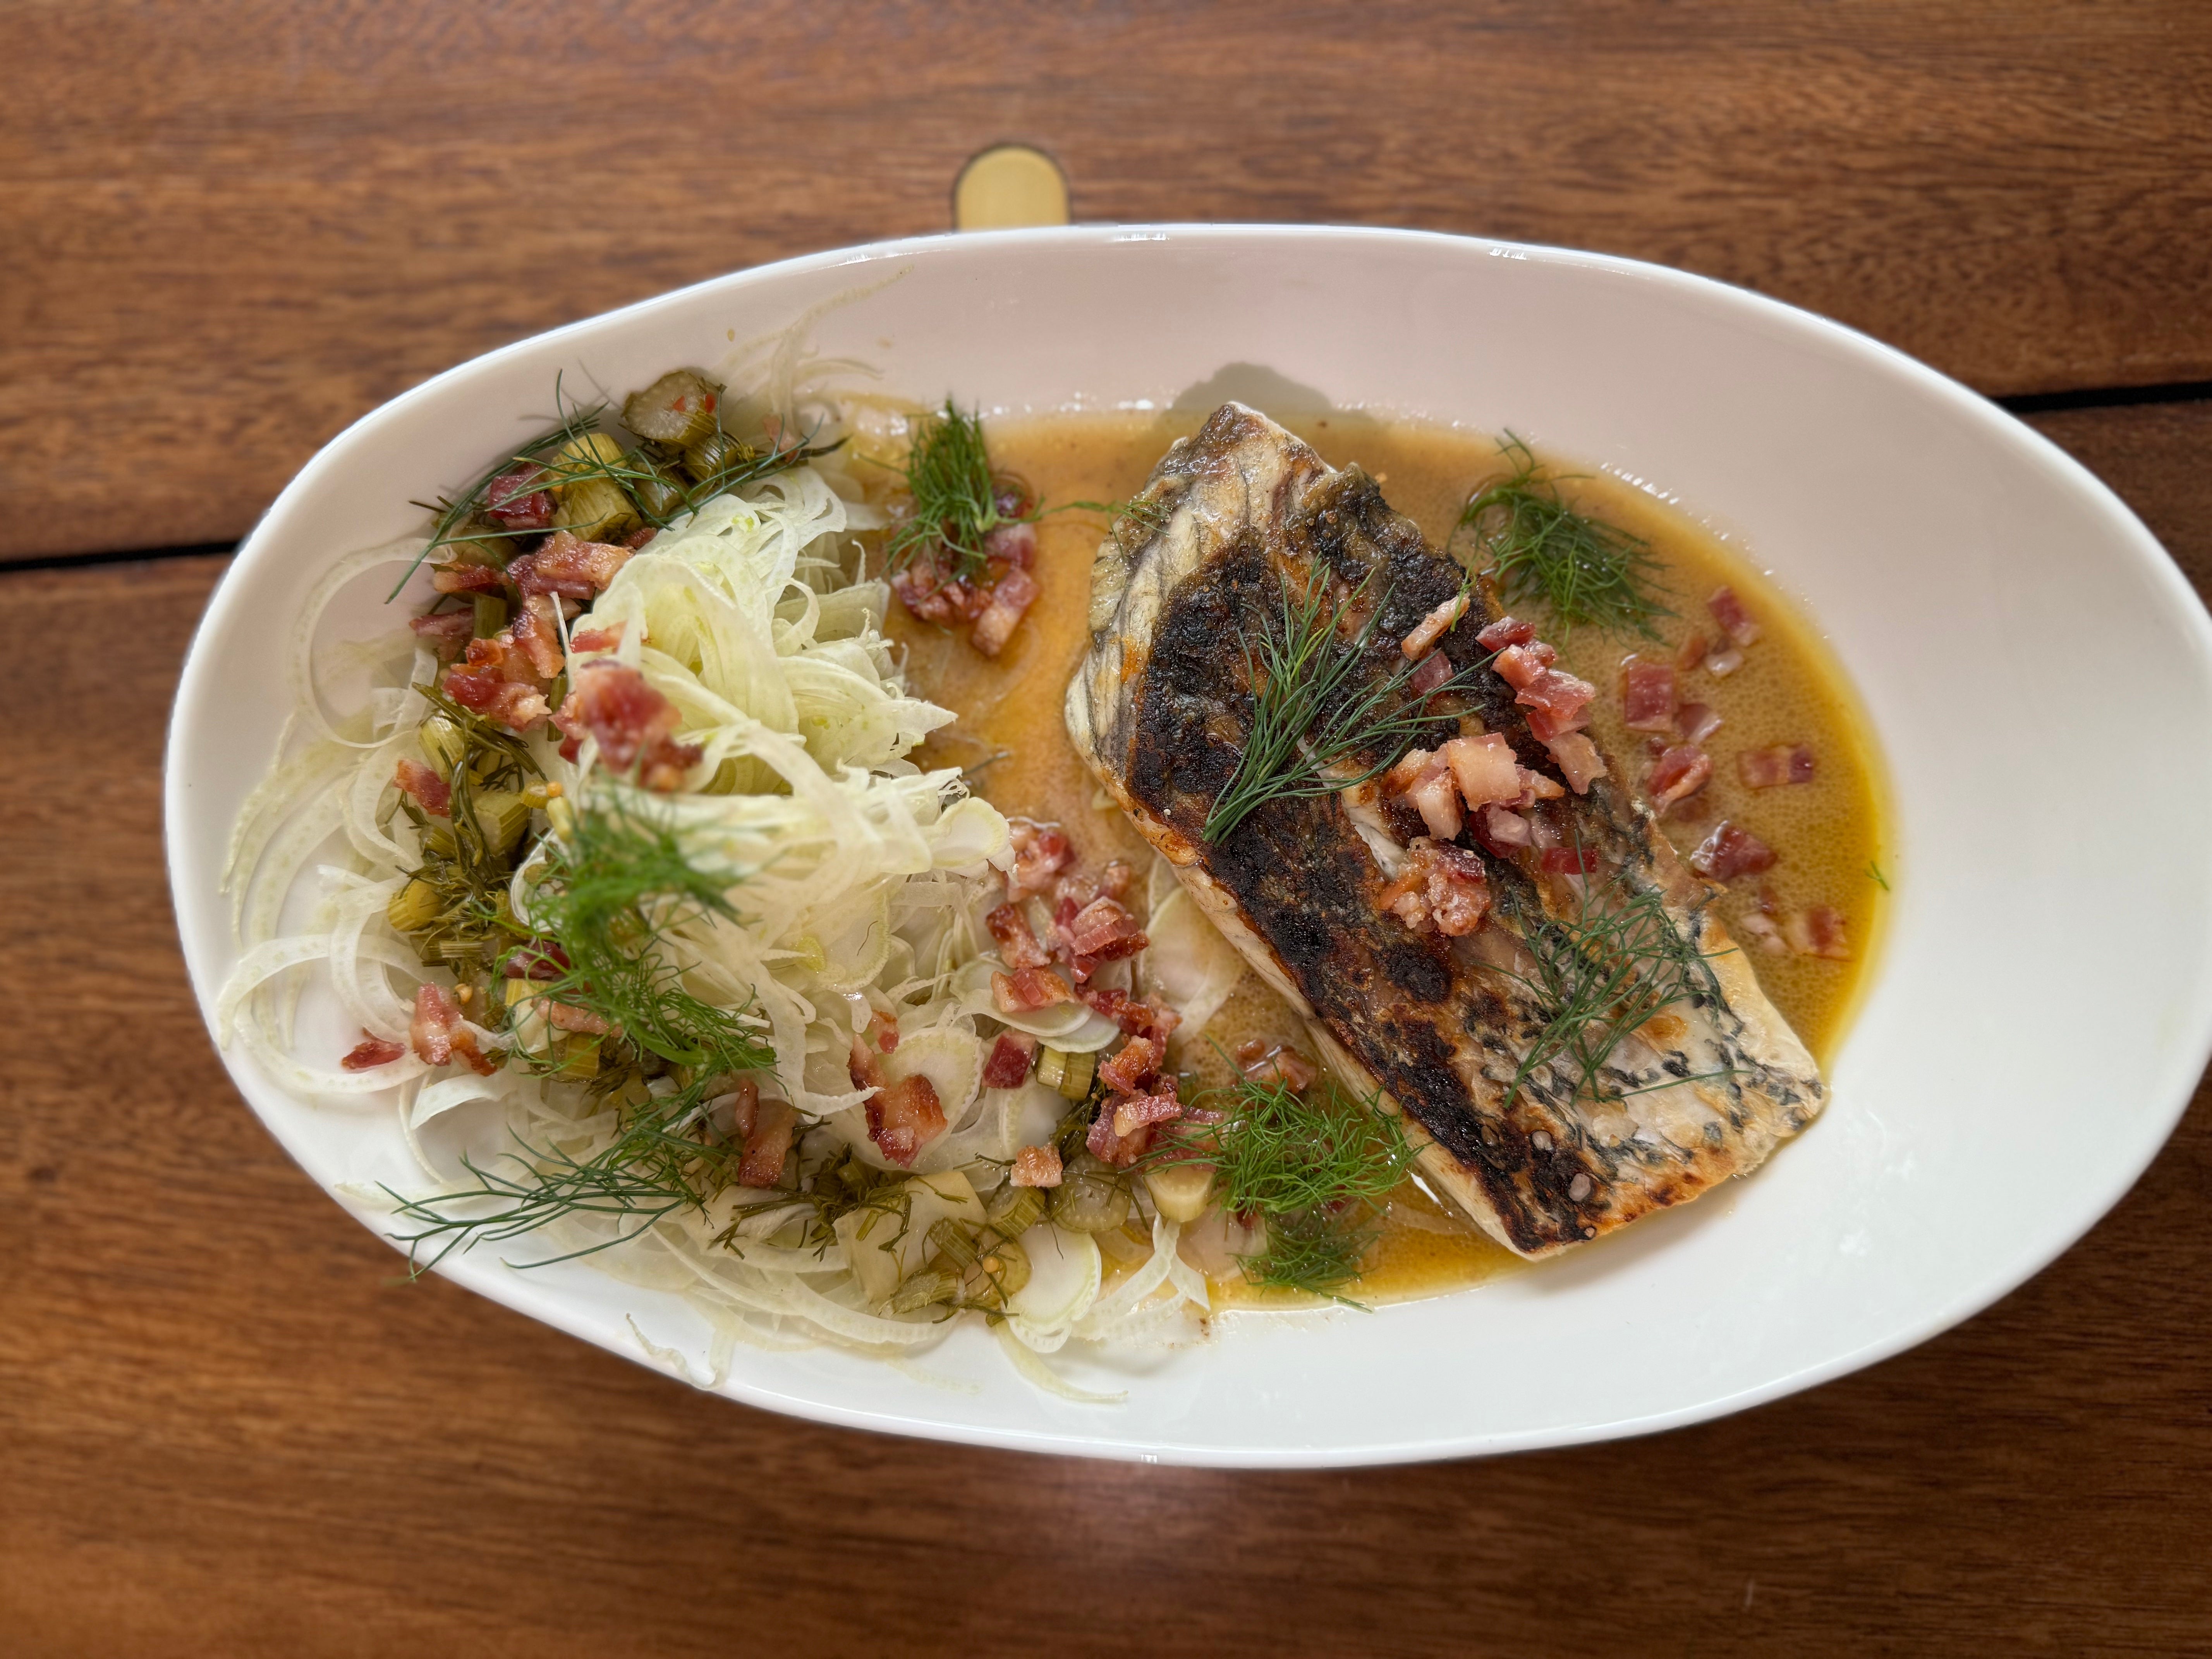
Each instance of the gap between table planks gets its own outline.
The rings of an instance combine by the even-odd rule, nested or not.
[[[1047,1644],[1054,1654],[1690,1652],[1812,1659],[1853,1652],[2179,1652],[2212,1629],[2212,1441],[2204,1331],[2212,1328],[2212,1088],[2140,1185],[2088,1239],[2020,1291],[1959,1329],[1870,1370],[1739,1416],[1645,1440],[1486,1462],[1360,1472],[1245,1474],[1058,1461],[867,1436],[779,1419],[695,1392],[435,1280],[397,1283],[398,1261],[301,1176],[234,1095],[208,1043],[177,956],[160,853],[159,768],[164,720],[189,631],[225,561],[206,556],[0,575],[18,641],[9,714],[0,995],[19,1033],[0,1060],[0,1645],[28,1655],[380,1656],[411,1647],[438,1653],[995,1653]],[[2127,495],[2203,591],[2212,586],[2212,404],[2047,414],[2036,420]]]
[[[0,148],[0,557],[234,541],[309,454],[351,419],[429,375],[501,343],[725,271],[826,246],[943,228],[961,161],[994,139],[1033,141],[1066,165],[1079,220],[1273,219],[1407,225],[1591,247],[1671,264],[1767,292],[1864,329],[1995,395],[2211,378],[2212,33],[2192,0],[1992,0],[1962,7],[1498,0],[1468,7],[1150,3],[1042,9],[987,3],[710,4],[297,5],[277,0],[166,7],[0,5],[13,61]]]

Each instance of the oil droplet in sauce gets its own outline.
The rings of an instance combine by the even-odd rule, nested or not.
[[[1739,883],[1718,906],[1730,927],[1759,905],[1762,884],[1782,908],[1826,903],[1844,915],[1851,960],[1755,954],[1765,991],[1826,1068],[1840,1044],[1879,939],[1883,911],[1882,782],[1856,700],[1813,624],[1761,574],[1705,527],[1625,482],[1558,460],[1551,470],[1569,504],[1644,538],[1658,562],[1668,614],[1655,620],[1656,639],[1584,628],[1564,633],[1538,606],[1529,611],[1568,669],[1599,686],[1591,729],[1623,771],[1642,772],[1646,740],[1622,726],[1618,689],[1624,661],[1638,653],[1672,659],[1692,629],[1721,638],[1705,603],[1717,586],[1731,586],[1765,632],[1726,678],[1698,668],[1681,678],[1681,698],[1711,706],[1723,722],[1704,745],[1715,763],[1712,781],[1662,824],[1686,856],[1723,817],[1753,832],[1782,855],[1766,878]],[[1070,510],[1041,519],[1035,573],[1043,592],[999,659],[982,659],[958,633],[915,621],[894,602],[886,631],[905,647],[913,688],[959,715],[915,757],[925,764],[969,767],[976,792],[1006,814],[1060,823],[1091,867],[1118,856],[1145,870],[1154,855],[1072,750],[1061,720],[1065,690],[1086,647],[1090,563],[1106,527],[1100,514]],[[1471,491],[1504,465],[1493,441],[1449,429],[1341,415],[1283,421],[1334,465],[1361,464],[1435,547],[1471,552],[1456,521]],[[994,464],[1025,479],[1040,503],[1124,501],[1138,492],[1169,443],[1195,430],[1203,413],[1065,415],[992,422],[988,433]],[[1367,1304],[1441,1294],[1526,1265],[1414,1182],[1392,1195],[1364,1273],[1345,1294]],[[1249,971],[1202,1034],[1180,1033],[1175,1062],[1204,1085],[1226,1079],[1218,1052],[1251,1040],[1312,1048],[1295,1012]],[[1812,782],[1755,792],[1740,781],[1739,755],[1779,744],[1806,744],[1816,757]],[[1222,1306],[1310,1306],[1313,1297],[1253,1289],[1231,1273],[1214,1281]]]

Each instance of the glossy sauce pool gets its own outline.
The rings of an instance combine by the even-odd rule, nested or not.
[[[1762,986],[1825,1068],[1841,1042],[1879,938],[1886,879],[1880,773],[1852,693],[1815,629],[1736,549],[1641,489],[1547,456],[1564,498],[1581,510],[1643,537],[1660,562],[1669,616],[1657,619],[1656,640],[1582,629],[1565,635],[1540,606],[1528,611],[1570,670],[1598,686],[1591,730],[1620,772],[1637,778],[1649,761],[1645,738],[1622,727],[1619,693],[1622,663],[1635,653],[1671,659],[1692,629],[1721,638],[1705,603],[1717,586],[1731,585],[1765,630],[1737,672],[1722,678],[1700,669],[1681,677],[1681,699],[1711,705],[1723,722],[1704,745],[1715,763],[1712,781],[1662,823],[1685,855],[1723,817],[1758,835],[1781,855],[1766,876],[1740,880],[1718,903],[1730,928],[1769,892],[1781,908],[1826,903],[1844,914],[1851,960],[1754,953]],[[1106,526],[1098,513],[1068,510],[1042,520],[1035,572],[1043,592],[997,660],[981,658],[958,633],[917,622],[894,602],[887,632],[905,646],[913,689],[959,714],[918,760],[973,768],[975,790],[1007,814],[1060,823],[1087,867],[1119,856],[1144,871],[1155,856],[1073,752],[1061,720],[1064,690],[1085,647],[1090,565]],[[987,433],[994,465],[1024,478],[1040,503],[1123,501],[1137,493],[1169,443],[1195,430],[1203,413],[1069,415],[993,423]],[[1473,489],[1503,469],[1496,444],[1464,433],[1352,415],[1285,420],[1334,465],[1361,464],[1435,547],[1472,550],[1453,529]],[[1458,1289],[1524,1264],[1413,1184],[1393,1198],[1367,1271],[1347,1293],[1363,1302],[1401,1300]],[[1293,1011],[1250,972],[1201,1035],[1179,1032],[1174,1064],[1208,1082],[1221,1067],[1211,1043],[1232,1050],[1249,1037],[1311,1048]],[[1753,792],[1739,781],[1738,755],[1786,742],[1812,748],[1816,775],[1806,784]],[[1215,1282],[1226,1305],[1294,1305],[1310,1298],[1252,1290],[1232,1273]]]

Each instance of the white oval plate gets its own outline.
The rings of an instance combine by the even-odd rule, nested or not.
[[[216,882],[233,816],[269,759],[288,701],[280,652],[314,578],[339,554],[413,529],[416,510],[546,409],[556,373],[619,389],[786,325],[833,295],[885,283],[815,325],[822,349],[880,365],[885,386],[927,401],[951,391],[994,412],[1167,404],[1201,385],[1263,400],[1286,381],[1336,404],[1522,435],[1662,489],[1735,538],[1817,619],[1863,697],[1892,775],[1894,912],[1875,986],[1835,1066],[1829,1113],[1756,1177],[1578,1255],[1462,1294],[1376,1312],[1232,1317],[1205,1344],[1073,1369],[1078,1381],[1128,1389],[1115,1407],[1048,1398],[1016,1376],[983,1331],[965,1328],[915,1366],[895,1368],[834,1350],[738,1353],[715,1388],[738,1400],[831,1422],[1003,1446],[1228,1465],[1352,1464],[1498,1451],[1653,1431],[1743,1407],[1872,1363],[1970,1316],[2051,1261],[2127,1190],[2178,1120],[2212,1045],[2212,623],[2162,550],[2112,493],[2047,441],[1962,387],[1861,335],[1765,299],[1659,268],[1585,254],[1402,232],[1215,227],[1060,229],[931,239],[828,253],[738,274],[520,343],[442,374],[358,422],[307,465],[244,544],[200,628],[175,708],[166,786],[173,897],[195,988],[209,1009],[235,954]],[[708,1382],[706,1326],[678,1300],[575,1264],[522,1273],[483,1248],[443,1270],[486,1296],[631,1358]],[[234,1056],[240,1091],[307,1171],[380,1233],[385,1221],[350,1194],[362,1182],[412,1176],[390,1110],[292,1099]]]

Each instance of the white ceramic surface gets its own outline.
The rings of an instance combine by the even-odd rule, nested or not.
[[[166,803],[174,897],[194,985],[210,1006],[235,953],[216,880],[234,812],[268,761],[288,700],[277,647],[328,561],[418,523],[407,502],[454,486],[546,404],[556,370],[620,389],[781,325],[833,294],[896,278],[817,322],[820,345],[879,364],[886,386],[927,400],[951,390],[994,412],[1170,404],[1195,387],[1278,403],[1300,397],[1520,434],[1661,488],[1732,536],[1817,618],[1862,693],[1892,773],[1895,908],[1877,981],[1836,1065],[1828,1115],[1757,1177],[1577,1256],[1463,1294],[1375,1312],[1232,1318],[1206,1344],[1073,1370],[1078,1381],[1127,1386],[1124,1406],[1077,1406],[1033,1390],[975,1328],[903,1370],[833,1351],[738,1354],[721,1391],[751,1403],[848,1425],[1038,1449],[1252,1466],[1388,1462],[1583,1441],[1689,1422],[1772,1398],[1896,1352],[1978,1310],[2053,1259],[2123,1194],[2171,1131],[2212,1046],[2212,623],[2163,551],[2118,499],[2051,444],[1960,386],[1861,336],[1765,299],[1654,267],[1584,254],[1413,234],[1274,228],[1061,228],[918,240],[825,254],[738,274],[524,342],[442,374],[357,422],[301,471],[246,544],[213,600],[185,673],[171,736]],[[576,1264],[520,1274],[483,1249],[444,1269],[479,1292],[648,1364],[639,1332],[705,1371],[705,1326],[678,1302]],[[234,1058],[238,1086],[295,1158],[326,1188],[410,1173],[390,1110],[295,1101]]]

